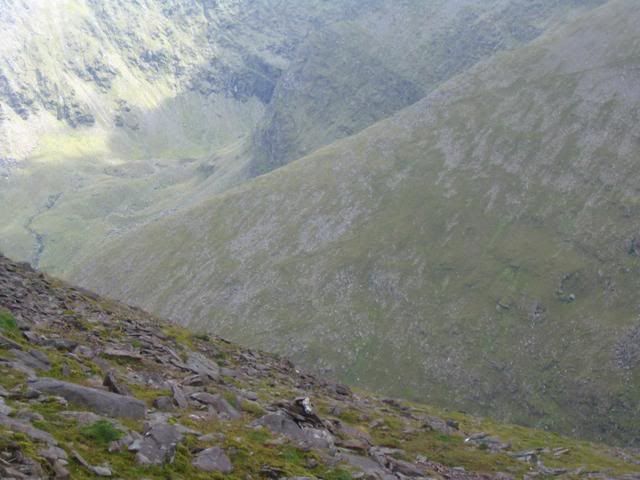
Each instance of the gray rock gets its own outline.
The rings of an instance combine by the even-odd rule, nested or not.
[[[263,426],[275,433],[281,434],[293,441],[303,446],[313,448],[326,449],[334,447],[334,438],[328,431],[314,428],[302,428],[287,415],[282,412],[268,414],[257,420],[253,425]]]
[[[61,460],[55,460],[52,467],[56,480],[69,480],[71,475],[69,471],[66,467],[66,462]]]
[[[131,393],[127,386],[121,383],[116,377],[114,372],[110,370],[105,376],[103,382],[103,386],[107,387],[110,391],[119,395],[131,396]]]
[[[13,409],[5,403],[4,399],[0,396],[0,415],[9,415],[12,413]]]
[[[177,385],[172,385],[172,391],[173,399],[177,406],[182,409],[188,408],[189,404],[185,394],[181,387]]]
[[[174,408],[173,399],[169,397],[166,397],[162,396],[164,397],[159,397],[155,399],[154,398],[153,404],[154,408],[155,408],[162,411],[169,411],[174,410]]]
[[[258,396],[255,392],[251,391],[242,391],[241,393],[246,399],[254,402],[258,400]]]
[[[12,349],[21,350],[22,346],[18,343],[2,335],[0,335],[0,347]]]
[[[95,356],[95,352],[90,348],[86,346],[82,345],[80,345],[74,349],[74,353],[82,357],[88,358],[92,358]]]
[[[374,460],[370,458],[362,456],[350,454],[339,454],[338,459],[361,471],[366,475],[373,478],[384,480],[397,480],[396,476],[392,474],[382,467]]]
[[[188,357],[186,363],[186,367],[193,372],[202,376],[207,376],[213,380],[218,380],[220,377],[220,367],[214,362],[198,352],[191,352]]]
[[[61,416],[73,418],[78,424],[82,426],[92,424],[104,418],[92,412],[85,412],[67,411],[64,412],[60,412]]]
[[[38,451],[39,455],[53,463],[57,460],[67,460],[68,458],[66,451],[61,448],[54,446],[49,446],[48,448],[41,449]]]
[[[74,450],[72,454],[75,460],[79,463],[85,468],[97,476],[102,477],[112,477],[112,472],[110,468],[103,466],[94,466],[88,463],[78,452]]]
[[[21,350],[15,350],[15,349],[11,351],[16,361],[17,362],[22,364],[31,369],[48,371],[51,367],[50,362],[46,355],[41,352],[37,350],[32,350],[28,352]]]
[[[204,392],[198,392],[191,395],[192,398],[204,404],[212,406],[218,414],[229,419],[237,419],[241,417],[241,415],[234,407],[230,405],[228,401],[218,394],[211,394]]]
[[[22,433],[34,440],[43,442],[53,446],[57,445],[57,441],[48,433],[34,427],[28,423],[20,421],[4,415],[0,415],[0,425],[16,432]]]
[[[130,451],[138,451],[140,447],[136,448],[132,448],[134,443],[138,442],[138,446],[142,440],[142,436],[138,433],[134,431],[130,431],[123,437],[110,443],[109,448],[109,452],[113,452],[122,451],[126,449]]]
[[[160,465],[164,463],[172,463],[174,458],[177,446],[182,439],[182,435],[174,425],[166,424],[157,424],[152,426],[143,439],[136,457],[138,464],[145,465]]]
[[[142,355],[138,352],[127,350],[115,348],[107,348],[103,350],[103,355],[109,357],[120,358],[128,360],[132,360],[139,361],[143,359]]]
[[[230,460],[223,450],[219,447],[213,447],[199,452],[191,464],[195,467],[206,472],[213,472],[230,473],[233,469],[233,467]]]
[[[110,416],[138,419],[144,418],[146,411],[146,406],[143,402],[134,398],[120,395],[53,379],[44,378],[30,382],[30,386],[37,390],[47,393],[61,396],[70,402],[85,406],[99,413]]]

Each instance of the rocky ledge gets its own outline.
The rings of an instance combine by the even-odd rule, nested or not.
[[[318,479],[341,480],[361,478],[383,480],[432,478],[447,479],[500,479],[534,477],[640,478],[640,457],[637,452],[583,443],[534,430],[495,424],[459,413],[434,411],[428,407],[362,393],[303,372],[283,358],[242,348],[219,338],[193,333],[169,324],[142,311],[107,300],[0,256],[0,479],[81,478],[227,478]]]

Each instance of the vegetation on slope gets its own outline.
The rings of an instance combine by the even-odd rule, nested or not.
[[[640,8],[631,2],[613,1],[522,49],[503,55],[453,80],[411,108],[362,132],[179,215],[151,224],[127,238],[113,243],[73,275],[77,281],[170,317],[263,348],[284,353],[305,365],[378,390],[491,415],[500,419],[597,439],[636,443],[640,426],[640,395],[636,293],[638,289],[637,198],[638,90],[633,73],[639,64],[637,24]]]
[[[191,0],[152,0],[142,7],[138,2],[67,0],[60,2],[1,0],[0,24],[6,35],[0,53],[0,248],[49,271],[63,273],[83,254],[91,254],[105,237],[117,237],[137,226],[187,207],[245,180],[251,174],[262,173],[343,136],[356,132],[410,104],[447,79],[500,50],[525,43],[573,13],[598,4],[601,0],[570,2],[555,0],[475,0],[403,2],[385,0],[271,1],[195,2]]]
[[[312,479],[347,480],[368,475],[374,478],[447,478],[457,480],[479,480],[521,478],[528,475],[568,478],[632,478],[640,472],[640,458],[632,451],[568,439],[546,432],[506,425],[459,413],[372,395],[314,377],[296,368],[284,358],[244,349],[216,337],[191,332],[156,319],[138,309],[130,308],[72,287],[0,256],[0,305],[3,321],[0,328],[0,474],[5,478],[93,478],[105,476],[131,479],[278,478],[306,477]],[[145,410],[141,415],[112,406],[134,402]],[[94,400],[109,395],[108,406]],[[284,423],[263,423],[274,416]],[[119,413],[120,417],[105,413],[105,408]],[[82,396],[72,395],[79,388],[86,393]],[[45,390],[52,384],[59,386],[55,391]]]

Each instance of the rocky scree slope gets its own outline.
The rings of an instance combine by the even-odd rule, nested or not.
[[[637,82],[640,8],[635,2],[613,1],[513,52],[503,55],[460,76],[392,118],[177,216],[149,225],[123,241],[113,242],[72,276],[79,283],[152,310],[179,322],[214,331],[240,342],[290,355],[297,362],[376,390],[496,416],[504,420],[592,438],[628,443],[637,442],[640,429],[640,367],[638,351],[638,227],[638,165],[640,86]]]
[[[422,2],[389,0],[273,1],[226,0],[217,2],[188,0],[114,1],[65,0],[60,2],[1,0],[0,27],[4,33],[0,61],[0,248],[14,256],[60,274],[68,271],[80,255],[97,250],[103,237],[117,237],[137,226],[195,204],[247,179],[286,163],[344,136],[350,135],[411,104],[449,78],[497,52],[529,42],[551,26],[603,2],[546,0],[431,0]]]
[[[248,478],[345,480],[359,478],[394,480],[416,478],[475,480],[546,477],[571,478],[640,478],[640,455],[636,452],[575,441],[544,432],[515,427],[350,390],[344,385],[328,382],[301,371],[284,358],[242,348],[215,337],[190,333],[141,311],[101,298],[90,292],[73,287],[0,255],[0,475],[3,479],[84,478]]]

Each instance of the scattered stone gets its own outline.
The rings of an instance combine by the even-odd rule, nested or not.
[[[20,421],[4,415],[0,415],[0,424],[8,429],[22,433],[34,440],[43,442],[44,443],[55,446],[59,443],[48,433],[34,427],[28,423]]]
[[[110,416],[138,419],[144,418],[146,411],[146,406],[143,402],[134,398],[103,391],[71,383],[48,378],[43,378],[31,382],[31,387],[40,391],[61,396],[70,402],[88,407],[99,413]]]
[[[38,453],[39,455],[53,463],[57,460],[67,460],[68,458],[66,451],[61,448],[54,446],[49,446],[48,448],[40,449]]]
[[[172,385],[171,387],[173,398],[173,400],[178,407],[182,409],[188,408],[189,404],[183,390],[177,385]]]
[[[107,387],[110,391],[119,395],[131,396],[131,393],[127,386],[119,382],[116,377],[114,372],[110,370],[105,376],[103,382],[103,386]]]
[[[198,352],[190,352],[185,365],[187,369],[201,376],[206,376],[215,381],[219,380],[220,376],[220,367],[214,362]]]
[[[314,428],[303,428],[284,412],[269,413],[257,420],[254,425],[259,426],[263,426],[275,433],[284,435],[286,437],[304,447],[324,449],[332,448],[334,444],[334,438],[328,431]]]
[[[132,450],[132,445],[137,442],[140,444],[143,437],[138,433],[133,431],[127,433],[124,437],[110,443],[108,451],[111,452],[122,451],[126,449],[130,451],[139,451],[139,446],[137,449],[133,448]]]
[[[352,392],[350,388],[345,385],[341,384],[336,384],[334,387],[335,392],[339,395],[346,396],[352,396]]]
[[[13,411],[13,409],[5,403],[4,398],[0,397],[0,415],[4,415],[6,416],[10,415]]]
[[[250,401],[256,402],[257,400],[258,402],[258,396],[255,392],[249,391],[242,391],[241,394],[243,397]]]
[[[129,360],[134,360],[138,361],[143,359],[143,356],[138,352],[131,351],[122,349],[112,348],[107,348],[103,350],[103,355],[110,357],[121,358]]]
[[[241,415],[228,401],[218,394],[211,394],[204,392],[198,392],[191,395],[192,398],[202,403],[213,407],[218,415],[230,419],[237,419],[241,417]]]
[[[12,353],[16,361],[21,363],[31,369],[47,371],[51,368],[51,364],[47,356],[43,353],[37,350],[31,350],[27,352],[23,350],[13,349]]]
[[[72,455],[77,462],[83,466],[83,467],[97,476],[102,477],[112,477],[112,472],[110,468],[103,466],[93,466],[86,461],[77,451],[73,450]]]
[[[92,412],[85,412],[68,411],[64,412],[60,412],[61,416],[73,418],[79,425],[83,426],[95,423],[100,420],[104,420],[104,418]]]
[[[77,355],[87,358],[91,359],[95,356],[95,352],[90,348],[84,345],[80,345],[74,349],[73,352]]]
[[[207,472],[211,472],[230,473],[233,469],[230,459],[220,447],[212,447],[198,453],[192,463],[194,467]]]
[[[146,465],[160,465],[164,463],[172,463],[174,459],[177,446],[182,439],[182,435],[174,425],[160,423],[152,426],[150,430],[145,435],[140,445],[140,448],[136,456],[137,464]]]
[[[174,406],[173,399],[169,397],[161,396],[163,397],[158,397],[154,399],[153,404],[154,408],[155,408],[162,411],[169,411],[174,410]]]
[[[18,350],[22,350],[22,346],[18,343],[2,335],[0,335],[0,347],[10,349]]]
[[[72,351],[76,348],[78,344],[76,342],[62,338],[55,338],[51,339],[44,339],[43,344],[47,346],[52,347],[58,350],[67,351]]]
[[[56,480],[67,480],[71,478],[71,475],[68,469],[66,468],[67,462],[62,460],[55,460],[52,466],[55,477]]]

